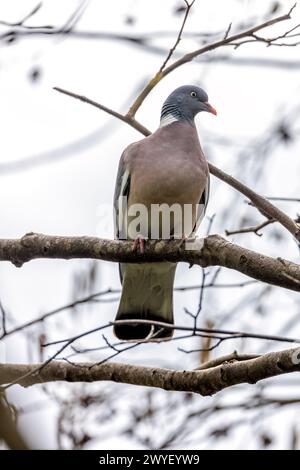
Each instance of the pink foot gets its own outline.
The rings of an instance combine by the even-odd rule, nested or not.
[[[139,250],[141,254],[144,254],[145,252],[145,240],[143,236],[139,235],[134,241],[133,243],[132,250],[133,251]]]

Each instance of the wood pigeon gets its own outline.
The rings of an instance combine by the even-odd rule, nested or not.
[[[133,239],[133,249],[139,248],[143,252],[145,238],[154,238],[152,228],[161,232],[162,221],[161,216],[154,220],[152,208],[162,205],[170,208],[175,204],[180,208],[191,207],[192,226],[196,226],[203,217],[206,209],[209,193],[209,172],[206,159],[202,151],[194,121],[195,116],[201,111],[206,111],[216,115],[216,111],[208,102],[208,96],[204,90],[196,86],[185,85],[175,89],[168,97],[162,107],[160,125],[153,134],[127,147],[122,154],[119,165],[114,196],[114,209],[115,237],[119,239]],[[154,320],[173,324],[173,286],[176,267],[176,263],[163,262],[130,264],[120,264],[120,276],[122,284],[122,292],[116,320],[135,319]],[[127,325],[115,325],[114,332],[120,340],[166,340],[172,338],[173,330],[145,324],[132,323]],[[174,234],[176,222],[170,209],[170,239]],[[131,210],[137,208],[146,209],[146,217],[144,211],[139,210],[139,224],[134,224],[133,213],[137,217],[136,211]],[[187,237],[191,233],[181,233],[181,238]],[[136,230],[128,230],[132,223]]]

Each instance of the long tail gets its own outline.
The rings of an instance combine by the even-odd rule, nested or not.
[[[123,277],[122,288],[122,293],[116,320],[134,319],[153,320],[173,324],[173,286],[176,267],[175,263],[161,262],[162,263],[128,264],[122,265],[122,273]],[[144,324],[133,323],[125,325],[115,325],[114,330],[115,335],[120,339],[125,340],[139,340],[147,338],[150,335],[155,340],[165,338],[171,338],[173,334],[172,329]]]

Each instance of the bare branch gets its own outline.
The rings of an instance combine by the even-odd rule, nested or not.
[[[158,72],[149,82],[145,87],[129,109],[127,116],[131,118],[135,117],[137,111],[145,99],[156,85],[165,77],[179,67],[191,61],[200,55],[205,54],[205,53],[235,42],[241,39],[249,37],[251,38],[256,32],[280,22],[288,20],[291,18],[291,14],[296,5],[296,3],[289,11],[287,14],[274,18],[251,28],[247,30],[227,37],[209,44],[194,51],[186,54],[181,58],[166,68],[162,72]]]
[[[0,21],[0,25],[7,26],[15,27],[18,26],[24,26],[24,23],[33,16],[40,10],[42,6],[42,2],[39,2],[33,9],[20,20],[16,22],[12,23],[4,21]]]
[[[204,267],[217,265],[233,269],[260,281],[279,286],[289,289],[299,291],[300,273],[300,266],[289,261],[269,257],[232,243],[218,235],[212,235],[205,238],[195,240],[193,249],[186,250],[181,240],[147,240],[145,254],[132,251],[132,241],[109,240],[92,237],[64,237],[30,233],[19,239],[0,239],[0,261],[9,261],[18,267],[31,260],[40,258],[53,259],[64,259],[85,258],[119,262],[155,262],[159,261],[186,262],[192,265],[196,264]]]
[[[119,113],[84,96],[66,90],[59,87],[53,87],[54,90],[66,95],[70,96],[95,107],[120,120],[130,125],[134,128],[140,132],[145,135],[150,135],[150,131],[141,124],[134,119],[130,119],[127,117]]]
[[[242,331],[227,330],[216,328],[198,327],[183,325],[178,325],[152,320],[143,320],[130,319],[126,320],[119,320],[107,323],[69,338],[54,341],[41,345],[44,347],[65,343],[64,349],[76,341],[91,334],[117,325],[140,324],[144,324],[156,326],[163,328],[167,327],[175,331],[182,331],[190,333],[188,337],[197,336],[223,340],[223,339],[248,338],[281,342],[296,343],[300,343],[300,338],[293,338],[284,336],[260,334],[261,333],[254,333]],[[152,341],[152,337],[147,338],[139,341],[133,340],[133,344],[143,344]],[[172,341],[175,339],[157,339],[157,342]],[[124,345],[131,342],[129,341],[121,343]],[[56,353],[53,358],[57,356]],[[45,362],[48,363],[49,359]]]
[[[232,22],[230,22],[225,33],[224,38],[225,39],[227,39],[229,34],[231,30],[232,24]]]
[[[151,367],[146,367],[117,363],[107,363],[97,366],[90,363],[79,363],[75,365],[64,362],[52,362],[33,375],[31,371],[35,371],[43,364],[0,364],[0,384],[15,382],[23,386],[57,381],[80,382],[110,381],[159,388],[163,389],[198,393],[203,396],[212,395],[228,387],[243,383],[253,384],[261,380],[283,374],[300,371],[300,365],[296,358],[299,354],[299,349],[290,349],[282,351],[269,353],[253,359],[231,362],[203,370],[186,371],[174,370]],[[19,378],[26,375],[26,378]]]
[[[209,169],[212,174],[231,186],[244,195],[249,198],[251,202],[262,214],[267,216],[267,218],[274,219],[287,229],[299,242],[300,240],[300,229],[299,225],[282,211],[271,203],[265,198],[246,186],[242,183],[213,165],[209,162]]]
[[[174,330],[179,330],[191,333],[177,337],[174,339],[180,339],[192,336],[197,336],[217,339],[217,341],[209,350],[215,349],[222,341],[239,338],[251,338],[276,341],[279,342],[300,343],[300,339],[297,338],[283,337],[275,335],[266,335],[255,333],[251,333],[240,331],[235,331],[220,329],[203,328],[184,326],[165,324],[167,323],[151,320],[127,320],[120,320],[102,325],[69,338],[51,342],[40,346],[47,346],[60,344],[60,348],[44,362],[38,365],[36,368],[29,370],[6,385],[2,387],[3,391],[11,387],[16,384],[21,383],[30,376],[36,376],[40,374],[42,370],[54,361],[59,359],[59,355],[77,340],[97,332],[102,331],[112,326],[119,324],[139,323],[153,325],[163,328],[167,327]],[[121,349],[97,363],[90,364],[90,369],[106,363],[111,359],[118,355],[123,351],[134,348],[141,345],[152,341],[156,341],[151,329],[150,335],[144,340],[131,342],[121,350]],[[67,364],[75,365],[66,358],[62,358],[69,363]],[[298,360],[298,356],[293,356],[296,360]],[[84,367],[79,364],[76,367]],[[155,332],[158,335],[160,331]],[[158,338],[157,341],[162,342]],[[300,351],[299,347],[296,351]],[[193,352],[192,350],[186,352]]]
[[[181,39],[184,27],[188,17],[191,9],[195,1],[196,0],[194,0],[190,3],[189,4],[187,0],[184,0],[187,7],[185,13],[182,23],[182,25],[180,29],[174,45],[170,50],[166,58],[163,63],[158,72],[158,74],[162,73],[177,47]]]
[[[42,322],[51,317],[66,310],[72,309],[79,305],[95,300],[96,298],[104,296],[108,294],[115,293],[119,293],[121,289],[113,289],[109,288],[109,289],[95,293],[74,301],[62,306],[52,310],[42,315],[35,319],[29,321],[13,328],[13,329],[9,330],[2,328],[2,333],[0,336],[0,340],[15,333],[19,332],[39,322]],[[1,309],[1,303],[0,306]],[[3,322],[2,325],[3,328]]]
[[[102,297],[111,294],[119,294],[122,290],[109,288],[108,289],[94,293],[78,299],[47,312],[34,319],[16,326],[9,330],[3,331],[0,336],[0,340],[6,337],[22,331],[48,319],[57,314],[76,307],[76,306],[91,302],[100,301]],[[212,280],[203,286],[201,285],[178,286],[174,288],[174,291],[182,292],[183,293],[187,291],[204,289],[209,288],[225,289],[236,288],[242,288],[256,283],[256,280],[252,280],[236,283],[216,283]],[[82,353],[95,350],[99,350],[103,348],[94,348],[76,351],[74,347],[75,352]],[[111,302],[119,300],[115,298],[110,298],[104,300],[107,302]],[[115,344],[117,345],[122,344],[122,342]]]
[[[255,226],[247,227],[234,230],[225,230],[225,232],[226,236],[227,236],[244,233],[249,233],[253,232],[254,234],[258,236],[262,236],[262,233],[259,233],[259,230],[275,222],[275,219],[268,219]]]

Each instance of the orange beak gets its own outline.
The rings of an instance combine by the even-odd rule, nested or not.
[[[217,115],[217,113],[216,109],[207,102],[208,103],[205,103],[207,107],[207,111],[215,115]]]

